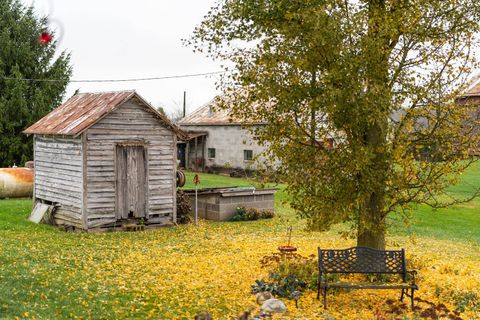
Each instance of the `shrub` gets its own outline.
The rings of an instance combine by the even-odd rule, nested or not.
[[[246,221],[246,214],[247,212],[245,207],[241,206],[236,208],[234,216],[231,219],[231,221]]]
[[[260,217],[260,211],[258,209],[254,208],[248,208],[246,212],[246,216],[247,220],[258,220]]]
[[[264,257],[261,261],[262,267],[270,271],[268,282],[263,279],[256,281],[252,288],[253,293],[265,291],[270,291],[272,294],[282,298],[295,299],[296,294],[306,289],[316,289],[318,279],[317,259],[315,255],[306,257],[295,253],[287,254],[274,253]]]
[[[269,209],[262,209],[264,210],[260,210],[260,219],[270,219],[274,217],[275,215],[273,210]]]
[[[292,274],[285,276],[281,276],[277,273],[273,273],[268,277],[273,281],[265,281],[264,279],[256,280],[254,284],[251,287],[251,292],[255,294],[256,293],[263,292],[267,291],[272,293],[272,295],[283,298],[289,298],[289,299],[293,297],[292,293],[303,290],[308,286],[303,280],[299,279],[294,275]]]
[[[248,208],[248,209],[243,206],[236,208],[234,216],[231,219],[231,221],[249,221],[261,219],[269,219],[274,217],[274,213],[273,210],[265,209]]]
[[[185,224],[191,222],[192,220],[191,214],[192,208],[191,208],[189,196],[182,190],[178,188],[177,193],[177,223],[181,224]]]
[[[456,310],[461,311],[459,312],[464,312],[468,310],[476,311],[480,311],[480,296],[475,292],[469,292],[471,291],[463,292],[458,292],[452,291],[451,294],[456,306]]]

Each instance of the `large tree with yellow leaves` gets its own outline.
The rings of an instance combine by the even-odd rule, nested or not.
[[[208,53],[215,58],[229,61],[234,66],[221,82],[230,98],[228,105],[234,115],[248,122],[263,121],[267,126],[254,129],[257,141],[269,146],[269,156],[280,160],[279,170],[285,178],[293,207],[316,229],[326,229],[338,222],[350,222],[358,245],[384,249],[388,214],[396,210],[406,214],[413,204],[423,203],[436,207],[467,200],[479,191],[474,189],[462,199],[451,199],[447,187],[457,182],[460,174],[475,160],[470,155],[478,146],[479,140],[474,129],[478,122],[472,104],[456,105],[455,100],[475,61],[473,51],[480,20],[480,2],[472,0],[224,0],[212,9],[195,31],[191,41],[195,48]],[[335,148],[325,148],[327,138],[335,138]]]

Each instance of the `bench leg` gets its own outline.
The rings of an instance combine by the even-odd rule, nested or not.
[[[414,293],[415,289],[413,288],[412,287],[411,298],[411,307],[413,311],[414,308]]]
[[[317,300],[319,300],[320,296],[320,292],[321,290],[320,285],[320,281],[317,286]]]
[[[405,293],[405,289],[402,289],[401,298],[400,296],[400,301],[403,302],[403,300]]]
[[[324,288],[323,291],[323,299],[324,309],[327,309],[327,288]]]

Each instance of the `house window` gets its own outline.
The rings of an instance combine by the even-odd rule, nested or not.
[[[244,150],[244,160],[247,161],[253,160],[253,151],[251,150]]]
[[[215,148],[208,148],[208,158],[215,158]]]

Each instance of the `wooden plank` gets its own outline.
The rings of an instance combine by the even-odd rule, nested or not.
[[[71,185],[80,184],[82,183],[82,179],[77,176],[63,175],[60,173],[47,173],[43,171],[42,171],[40,172],[39,173],[35,175],[36,179],[41,180],[45,180],[49,179],[52,181],[62,181],[66,180],[71,181],[69,185],[67,181],[63,183],[71,186]]]
[[[35,150],[38,155],[54,155],[52,156],[59,155],[64,155],[75,156],[80,157],[79,152],[80,151],[70,150],[69,149],[63,150],[53,149],[48,149],[40,148],[37,146]]]
[[[81,170],[80,166],[77,165],[77,166],[66,164],[56,164],[55,163],[54,168],[59,171],[64,170],[68,172],[81,172]],[[36,161],[37,167],[34,169],[39,170],[45,168],[52,168],[52,164],[49,162],[38,160]]]
[[[155,217],[149,218],[146,222],[147,226],[149,224],[171,224],[172,222],[172,217],[170,216],[164,216],[160,217]]]
[[[57,212],[57,210],[54,214],[53,218],[54,220],[59,219],[61,219],[70,223],[73,225],[77,225],[82,226],[82,222],[81,217],[73,217],[69,215],[64,215],[63,212]]]
[[[48,184],[44,183],[41,181],[36,181],[37,188],[39,192],[43,192],[50,193],[54,195],[63,197],[63,198],[68,200],[77,201],[81,198],[81,194],[79,190],[65,190],[60,186],[53,184]]]
[[[28,220],[38,224],[42,221],[45,215],[53,210],[54,206],[45,204],[39,202],[37,203],[36,203],[28,219]]]
[[[135,215],[140,214],[136,211],[138,211],[137,197],[138,189],[138,173],[137,160],[138,160],[136,151],[136,147],[125,147],[127,151],[127,182],[128,212],[133,211]]]
[[[88,230],[87,218],[88,220],[88,210],[87,206],[88,200],[88,180],[87,175],[88,173],[87,168],[88,164],[87,151],[88,145],[86,133],[81,134],[82,148],[82,185],[81,183],[82,189],[82,198],[81,219],[81,223],[84,230]]]
[[[172,166],[174,163],[173,159],[158,159],[154,157],[152,157],[149,159],[149,163],[150,167],[155,166],[161,166],[165,165],[168,166]]]
[[[95,167],[91,166],[87,166],[87,173],[94,174],[97,172],[109,172],[113,174],[115,170],[113,166],[101,166]]]
[[[117,222],[115,218],[105,218],[103,219],[88,220],[88,228],[93,228],[103,226]]]
[[[110,141],[111,142],[125,142],[129,141],[136,142],[144,142],[144,144],[147,140],[149,144],[155,143],[160,147],[168,147],[173,141],[171,136],[161,135],[155,134],[154,132],[136,131],[128,130],[118,131],[114,131],[105,129],[105,132],[89,133],[89,141],[94,143]]]
[[[39,153],[38,152],[37,157],[38,160],[53,163],[57,163],[61,164],[66,163],[72,164],[72,163],[77,165],[81,164],[82,160],[80,156],[75,155],[61,154],[57,154],[53,155],[52,153],[46,154],[48,153]]]
[[[150,196],[150,200],[172,200],[172,198],[171,194],[159,193],[157,194],[153,194],[155,195]],[[165,189],[165,191],[167,190],[169,189]]]
[[[164,206],[172,207],[174,203],[174,202],[172,198],[167,200],[150,200],[149,205],[150,203],[150,207],[161,206],[166,205]]]
[[[75,222],[76,221],[65,220],[61,218],[54,218],[54,223],[59,226],[73,226],[80,229],[83,229],[81,223]]]
[[[149,209],[152,211],[164,209],[169,209],[171,212],[173,209],[173,204],[169,203],[171,204],[151,204]]]
[[[112,174],[108,174],[102,173],[98,175],[87,175],[88,181],[89,183],[96,184],[104,182],[106,182],[111,183],[114,187],[115,185],[115,178],[110,175]]]
[[[75,195],[75,193],[81,193],[81,186],[76,185],[74,184],[70,184],[66,181],[39,177],[39,180],[36,181],[37,186],[40,188],[44,187],[49,188],[52,190],[58,190],[60,194],[61,193],[65,194],[66,195]]]
[[[41,166],[36,168],[35,168],[39,175],[58,180],[59,181],[61,180],[65,181],[82,180],[82,174],[81,170],[77,171],[70,171],[62,169],[49,168]]]
[[[114,181],[111,180],[109,181],[105,179],[111,179],[111,177],[105,178],[104,176],[104,178],[98,181],[92,182],[94,181],[90,181],[89,186],[91,188],[110,188],[114,189],[115,185]]]
[[[114,204],[115,202],[115,195],[116,194],[112,193],[112,196],[108,197],[107,195],[102,195],[102,197],[95,198],[93,197],[88,197],[88,202],[89,204],[102,203],[109,203]],[[113,207],[115,207],[114,205]]]
[[[137,218],[141,217],[146,218],[146,194],[148,189],[147,182],[147,174],[146,170],[147,170],[146,158],[147,160],[145,148],[141,147],[135,147],[137,166],[137,181],[136,196],[137,214]]]
[[[156,209],[158,210],[150,211],[149,213],[150,217],[168,216],[172,216],[173,214],[173,213],[172,209]]]
[[[65,143],[81,145],[81,139],[79,138],[67,137],[51,136],[47,136],[37,135],[37,141],[47,143]]]
[[[155,181],[160,183],[156,184],[152,184],[150,180],[148,188],[149,186],[148,193],[153,196],[155,194],[164,194],[162,195],[169,194],[170,192],[171,187],[172,189],[172,183],[169,182]]]
[[[115,149],[111,142],[109,141],[107,142],[97,141],[94,143],[88,143],[87,148],[88,146],[88,151],[86,152],[111,152],[115,153]]]
[[[169,186],[173,184],[172,179],[173,181],[173,175],[169,175],[155,176],[151,175],[150,177],[149,175],[149,182],[153,184],[153,185],[160,186],[164,184],[164,183],[168,183]]]
[[[65,206],[58,206],[60,207],[56,207],[55,213],[57,213],[62,214],[62,215],[71,217],[73,219],[78,219],[80,222],[81,218],[81,213],[80,208],[76,208]]]
[[[113,167],[113,159],[103,158],[100,160],[90,160],[89,158],[88,166],[91,167],[106,167],[111,166]]]
[[[108,120],[101,123],[98,123],[92,131],[96,133],[101,132],[104,130],[110,130],[113,128],[118,131],[123,130],[128,130],[139,131],[146,130],[144,131],[156,132],[153,134],[161,134],[158,129],[158,123],[153,122],[149,123],[146,122],[142,119],[138,121],[130,121],[126,123],[124,119],[112,120],[108,119]]]
[[[108,213],[102,213],[94,214],[90,214],[88,218],[90,220],[106,218],[109,219],[116,219],[115,214],[114,212],[110,212]]]
[[[61,204],[66,205],[72,206],[80,208],[81,203],[80,202],[80,196],[73,196],[69,195],[68,197],[64,196],[63,195],[63,194],[58,192],[58,190],[52,190],[43,186],[37,185],[37,198],[40,199],[53,202],[57,202]]]
[[[115,154],[113,153],[107,153],[109,154],[93,155],[88,155],[88,162],[109,161],[111,164],[113,160],[115,156]]]
[[[48,150],[56,150],[60,152],[62,152],[76,154],[81,150],[81,145],[80,145],[76,143],[69,143],[49,142],[45,142],[39,141],[38,140],[37,145],[38,150],[46,150],[48,153]]]
[[[127,177],[127,171],[126,173],[127,165],[126,166],[127,159],[127,155],[125,147],[117,146],[116,151],[116,186],[117,184],[116,192],[116,205],[117,219],[121,219],[126,216],[128,219],[128,214],[126,206],[126,199]]]

